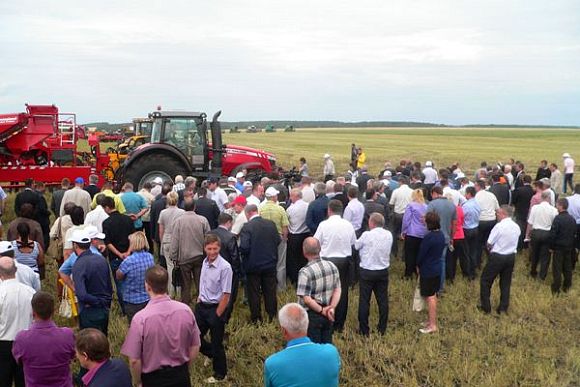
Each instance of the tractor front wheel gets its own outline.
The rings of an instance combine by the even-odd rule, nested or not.
[[[135,187],[135,191],[140,190],[146,182],[151,182],[159,176],[165,182],[169,182],[173,183],[175,176],[180,175],[185,176],[189,174],[185,166],[179,161],[169,155],[163,154],[146,155],[132,162],[125,172],[125,180],[132,183]]]

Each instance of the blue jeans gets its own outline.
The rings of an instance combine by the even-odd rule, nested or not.
[[[446,261],[448,249],[447,243],[443,250],[440,259],[441,266],[440,277],[440,285],[439,292],[443,291],[444,287],[446,271]]]
[[[108,334],[109,313],[109,309],[102,307],[84,307],[79,314],[79,325],[80,329],[90,328],[94,328],[99,330],[107,336]]]
[[[115,284],[118,301],[123,315],[125,315],[125,306],[123,301],[122,292],[123,281],[121,281],[117,280],[116,276],[116,272],[122,262],[122,260],[118,258],[115,258],[110,260],[110,265]]]

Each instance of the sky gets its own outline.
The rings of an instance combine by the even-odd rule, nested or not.
[[[26,104],[56,104],[61,111],[77,113],[78,122],[128,122],[160,107],[212,113],[221,109],[223,121],[256,120],[422,121],[449,124],[525,124],[580,125],[580,2],[576,0],[492,0],[476,1],[454,0],[343,0],[163,1],[139,0],[84,2],[65,0],[46,2],[23,0],[0,1],[0,113],[23,112]]]

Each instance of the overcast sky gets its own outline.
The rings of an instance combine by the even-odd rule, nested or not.
[[[424,121],[453,124],[476,123],[502,123],[580,125],[580,0],[467,1],[463,0],[389,0],[197,1],[51,1],[1,0],[0,11],[0,113],[24,111],[24,103],[54,103],[64,111],[77,113],[79,122],[98,121],[125,122],[154,110],[156,106],[208,112],[223,110],[222,120],[281,119],[306,120],[383,120]]]

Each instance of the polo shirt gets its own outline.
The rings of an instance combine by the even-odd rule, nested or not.
[[[367,270],[383,270],[389,268],[390,264],[390,256],[393,239],[391,232],[383,228],[376,227],[369,231],[365,231],[355,243],[355,248],[360,252],[360,267]]]
[[[146,251],[138,251],[133,253],[120,263],[118,270],[125,275],[124,276],[122,290],[123,301],[132,304],[140,304],[149,301],[149,296],[145,288],[145,274],[147,270],[155,264],[153,255]]]
[[[86,307],[105,308],[109,308],[112,298],[112,285],[109,265],[107,261],[101,256],[94,254],[87,250],[80,255],[72,269],[72,274],[75,284],[75,291],[78,301],[79,311],[82,311]]]
[[[332,215],[326,220],[321,222],[318,227],[314,236],[320,243],[321,247],[320,255],[324,258],[344,258],[352,255],[352,247],[356,241],[355,231],[351,223],[337,215]]]
[[[275,224],[279,234],[282,234],[284,227],[288,227],[289,223],[288,216],[284,208],[279,205],[271,200],[267,200],[259,209],[260,216],[265,219],[271,220]]]
[[[407,184],[403,184],[398,188],[394,190],[391,196],[389,203],[390,205],[394,206],[394,212],[398,214],[404,214],[406,208],[411,201],[411,196],[413,191]]]
[[[558,214],[557,209],[545,201],[531,208],[528,220],[528,224],[532,227],[533,230],[539,230],[550,231],[554,219]]]
[[[306,224],[306,215],[308,210],[309,204],[304,201],[304,200],[300,199],[290,205],[286,211],[288,216],[289,224],[289,233],[294,234],[301,234],[309,232],[309,228]]]
[[[364,217],[365,211],[364,205],[356,198],[351,200],[350,200],[344,211],[343,219],[349,221],[352,225],[355,231],[361,229]]]
[[[469,230],[478,228],[481,210],[478,203],[475,198],[471,198],[465,202],[462,206],[464,214],[464,223],[463,228]]]
[[[121,254],[129,250],[129,235],[135,232],[135,229],[133,221],[129,216],[122,214],[118,211],[114,211],[109,214],[109,218],[103,222],[103,232],[105,235],[105,244],[112,244]]]
[[[142,373],[149,373],[159,369],[164,366],[174,367],[182,365],[190,361],[190,350],[192,346],[200,346],[200,332],[191,309],[189,306],[177,301],[171,300],[167,294],[157,296],[151,299],[145,308],[140,311],[134,316],[121,349],[121,353],[132,359],[140,359],[142,363]]]
[[[299,303],[306,308],[303,297],[308,296],[312,298],[321,305],[326,306],[330,304],[333,292],[336,288],[340,288],[341,284],[338,269],[332,262],[318,259],[307,262],[307,265],[301,268],[298,274],[297,288],[296,293],[299,298]]]
[[[506,218],[496,224],[492,230],[488,239],[487,244],[492,245],[491,252],[502,255],[516,254],[518,243],[521,232],[520,227],[510,218]]]
[[[499,209],[499,204],[495,195],[487,190],[481,190],[475,194],[475,199],[478,203],[480,207],[480,221],[496,221],[496,210]]]
[[[73,387],[70,366],[75,357],[75,340],[73,330],[67,327],[59,328],[51,321],[35,321],[29,329],[19,332],[14,341],[12,352],[16,361],[23,364],[26,387]]]
[[[217,304],[221,301],[224,293],[230,294],[231,292],[233,271],[230,264],[220,255],[210,264],[208,258],[205,258],[202,264],[199,289],[199,298],[202,303]]]
[[[127,214],[131,214],[135,215],[144,209],[148,207],[147,203],[144,197],[132,191],[122,193],[120,196],[124,206]],[[134,226],[137,230],[142,227],[143,223],[141,218],[137,218],[134,222]]]
[[[19,282],[15,279],[0,281],[0,341],[13,341],[20,330],[28,329],[32,322],[32,310],[31,301],[35,291],[30,287]]]
[[[302,337],[288,341],[285,349],[268,357],[265,362],[264,367],[264,383],[266,387],[319,387],[321,386],[330,387],[339,385],[339,374],[341,366],[340,356],[337,349],[331,344],[318,344],[312,343],[308,337]]]

